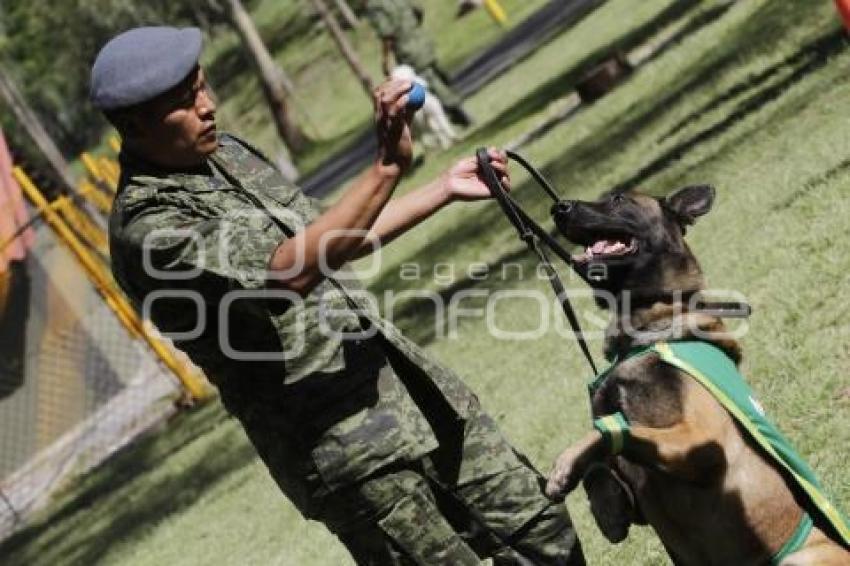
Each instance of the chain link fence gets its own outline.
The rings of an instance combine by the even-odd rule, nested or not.
[[[197,369],[137,316],[111,280],[103,226],[117,179],[117,163],[104,157],[98,161],[83,155],[91,179],[84,179],[78,194],[86,201],[60,197],[48,204],[41,191],[21,169],[10,173],[8,159],[3,161],[3,194],[18,194],[22,188],[32,204],[27,215],[35,228],[27,233],[26,252],[8,255],[0,268],[0,541],[27,523],[27,517],[50,501],[51,495],[103,461],[134,438],[171,415],[178,404],[190,399],[202,399],[208,391],[206,381]],[[2,242],[7,247],[15,242],[15,236]],[[10,210],[0,210],[6,221]]]
[[[3,360],[0,380],[0,539],[24,524],[27,516],[48,501],[51,494],[76,476],[96,466],[130,440],[174,411],[174,401],[183,393],[180,384],[144,342],[129,333],[101,297],[67,249],[44,224],[36,229],[36,243],[24,261],[13,263],[7,275],[9,282],[1,350]]]
[[[178,381],[143,342],[129,333],[101,297],[72,256],[44,224],[36,230],[36,243],[25,261],[12,263],[7,303],[15,309],[6,309],[4,338],[19,332],[17,340],[4,340],[0,349],[4,361],[0,384],[0,538],[4,538],[25,523],[26,517],[49,500],[50,494],[77,475],[90,470],[130,440],[174,412],[174,401],[183,393]]]

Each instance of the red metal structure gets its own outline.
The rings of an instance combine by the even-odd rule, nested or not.
[[[850,30],[850,0],[835,0],[836,7],[841,17],[843,22],[846,29]]]

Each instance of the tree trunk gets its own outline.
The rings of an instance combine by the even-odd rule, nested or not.
[[[323,0],[311,0],[316,10],[323,20],[343,56],[363,87],[368,98],[372,101],[374,86],[372,80],[366,72],[357,55],[340,26],[335,17],[329,10]]]
[[[75,191],[76,183],[71,173],[67,162],[38,117],[16,86],[13,80],[1,66],[0,69],[0,96],[4,99],[15,115],[19,123],[31,138],[47,160],[61,182],[71,191]]]
[[[268,103],[280,137],[292,153],[296,155],[302,153],[306,148],[309,139],[293,118],[288,98],[291,93],[287,87],[287,79],[275,62],[259,34],[253,21],[239,0],[226,0],[226,11],[229,21],[236,31],[249,54],[258,72],[262,88]]]
[[[360,25],[360,21],[346,0],[335,0],[335,3],[347,26],[352,29],[356,29]]]

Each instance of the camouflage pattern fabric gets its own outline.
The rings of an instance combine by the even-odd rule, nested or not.
[[[114,276],[130,298],[200,366],[219,388],[223,404],[240,422],[279,486],[305,516],[324,521],[358,557],[358,544],[377,544],[344,533],[389,522],[390,510],[399,508],[397,518],[420,512],[430,497],[425,490],[394,478],[393,470],[415,470],[423,482],[443,482],[444,490],[458,495],[501,540],[518,531],[533,533],[541,516],[551,539],[528,540],[528,552],[555,544],[563,555],[575,541],[563,508],[556,513],[542,494],[542,478],[518,457],[479,408],[477,399],[454,373],[434,361],[379,314],[352,273],[345,269],[326,279],[302,300],[266,287],[267,264],[277,246],[319,215],[317,204],[286,182],[263,156],[242,141],[223,134],[219,148],[198,171],[164,172],[129,155],[122,155],[122,176],[110,219],[110,244]],[[403,555],[454,553],[471,558],[438,516],[432,516],[423,531],[395,536]],[[356,512],[342,501],[359,501],[376,500]],[[342,525],[340,518],[359,517],[358,526]]]
[[[402,466],[335,494],[326,512],[325,523],[346,545],[359,564],[449,564],[456,565],[479,564],[481,556],[491,557],[496,564],[572,565],[584,564],[581,548],[564,508],[541,498],[541,477],[526,460],[513,451],[489,416],[477,410],[455,435],[449,434],[439,449],[414,466]]]
[[[423,12],[420,3],[412,0],[368,0],[366,6],[367,17],[378,36],[382,39],[392,39],[397,64],[407,64],[413,67],[418,73],[436,62],[436,55],[433,43],[421,26]]]

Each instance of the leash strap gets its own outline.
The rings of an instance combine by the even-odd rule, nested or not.
[[[549,260],[544,250],[535,236],[525,243],[538,255],[543,266],[547,273],[547,277],[567,319],[578,343],[586,359],[592,370],[594,375],[599,373],[583,334],[578,319],[572,306],[569,300],[568,294],[559,275]]]
[[[519,234],[520,239],[537,255],[546,272],[550,283],[559,301],[579,345],[594,374],[598,372],[566,290],[560,277],[540,244],[541,240],[569,265],[573,263],[569,253],[537,223],[527,215],[507,193],[490,163],[490,158],[486,149],[480,147],[476,152],[480,176],[485,184]],[[518,162],[529,170],[530,174],[557,200],[551,188],[536,170],[520,158]],[[511,153],[511,157],[515,158],[516,154]]]
[[[573,268],[574,262],[571,256],[550,233],[528,216],[519,206],[516,202],[509,194],[505,194],[508,203],[514,207],[516,213],[523,221],[539,240],[543,241],[546,245],[568,265]]]
[[[554,202],[560,201],[560,197],[556,193],[551,185],[536,168],[531,165],[524,157],[519,154],[507,149],[506,153],[508,157],[521,165],[547,193]]]

